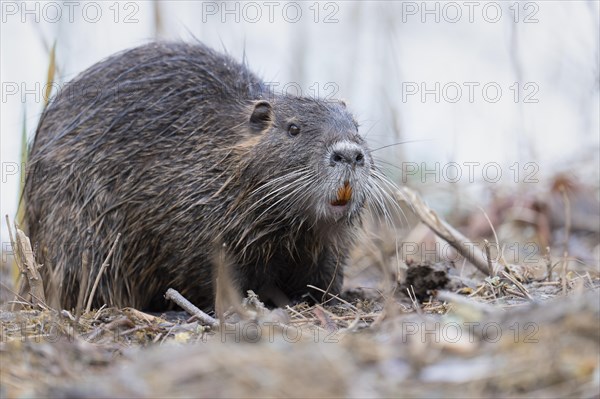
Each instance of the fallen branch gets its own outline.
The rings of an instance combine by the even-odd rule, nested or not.
[[[446,241],[479,270],[487,276],[490,270],[487,261],[473,249],[473,242],[469,240],[463,235],[443,220],[432,210],[426,205],[418,194],[414,190],[404,187],[398,193],[399,198],[408,199],[415,213],[423,223],[429,227],[435,234]]]

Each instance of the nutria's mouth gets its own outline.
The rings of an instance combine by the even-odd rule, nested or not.
[[[331,202],[332,207],[333,206],[337,206],[341,207],[346,206],[351,199],[352,195],[352,188],[349,182],[345,180],[344,185],[344,186],[339,188],[337,192],[337,196],[335,200]]]

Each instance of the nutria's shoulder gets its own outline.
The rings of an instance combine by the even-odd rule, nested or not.
[[[136,60],[142,64],[153,64],[158,67],[164,67],[172,63],[176,65],[187,63],[188,64],[194,64],[198,67],[210,68],[219,67],[226,70],[239,68],[246,69],[244,65],[238,62],[232,57],[226,53],[220,53],[200,42],[191,43],[176,41],[153,41],[148,43],[116,53],[107,58],[102,62],[95,65],[110,63],[116,65],[123,64],[131,68]]]
[[[113,86],[126,93],[129,88],[146,90],[150,94],[154,86],[160,89],[159,95],[164,95],[164,89],[183,96],[187,93],[203,92],[207,98],[211,96],[222,96],[225,101],[232,98],[243,100],[264,97],[267,90],[266,84],[243,63],[239,62],[227,53],[220,53],[200,42],[190,43],[174,41],[155,41],[117,53],[94,65],[80,74],[74,81],[80,84],[98,82],[105,86]]]

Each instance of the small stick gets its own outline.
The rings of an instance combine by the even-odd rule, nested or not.
[[[196,317],[202,322],[213,327],[217,326],[220,322],[202,311],[184,297],[177,291],[171,288],[166,291],[165,298],[174,302],[183,309],[191,315]]]
[[[293,313],[299,317],[305,320],[308,318],[301,313],[297,311],[288,305],[286,305],[286,307],[289,311]]]
[[[561,285],[561,282],[559,281],[541,281],[543,282],[538,282],[537,285],[542,286],[548,286],[557,285]]]
[[[86,312],[90,312],[91,310],[92,301],[101,278],[105,270],[109,266],[108,262],[114,251],[119,241],[121,235],[119,232],[106,258],[99,271],[87,301]]]
[[[102,312],[107,306],[108,305],[104,304],[99,308],[101,309],[98,309],[93,318],[94,321],[98,320],[98,319]]]
[[[408,295],[410,300],[411,300],[413,308],[416,312],[418,314],[422,314],[422,311],[418,303],[414,289],[415,288],[411,285],[407,290]],[[411,294],[411,290],[412,288],[412,292]]]
[[[485,248],[488,266],[489,271],[489,275],[490,277],[494,277],[495,273],[494,274],[494,269],[492,263],[490,251],[490,245],[488,240],[486,239],[484,239]]]

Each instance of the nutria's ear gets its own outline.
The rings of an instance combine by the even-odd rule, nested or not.
[[[269,127],[273,121],[273,113],[271,104],[266,101],[262,100],[255,103],[252,113],[249,120],[250,125],[251,129],[257,132],[263,131]]]

